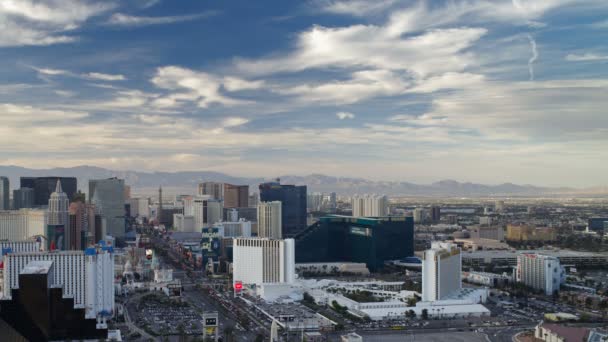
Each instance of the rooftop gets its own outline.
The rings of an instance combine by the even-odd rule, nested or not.
[[[45,274],[49,273],[51,268],[53,264],[53,261],[32,261],[26,265],[23,269],[20,274]]]
[[[561,337],[566,341],[584,341],[588,334],[590,330],[589,328],[578,327],[574,327],[557,324],[546,323],[542,323],[541,326],[545,329],[550,331],[555,334],[559,335]]]
[[[608,254],[604,253],[585,252],[568,250],[530,250],[508,251],[497,251],[493,250],[489,251],[485,251],[481,251],[467,252],[462,253],[463,258],[470,258],[474,257],[481,258],[510,258],[508,257],[516,258],[518,254],[540,254],[549,256],[562,257],[601,257],[608,258]]]

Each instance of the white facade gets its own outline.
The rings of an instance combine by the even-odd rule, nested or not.
[[[486,272],[463,272],[463,277],[469,282],[475,284],[493,287],[497,285],[503,285],[508,283],[512,278],[504,274],[498,274]]]
[[[31,252],[27,253],[9,253],[4,258],[4,298],[11,299],[11,289],[19,289],[19,272],[32,261],[53,261],[52,276],[55,286],[62,286],[64,297],[73,297],[75,308],[84,308],[86,318],[98,318],[98,325],[105,325],[105,320],[113,314],[114,306],[114,262],[111,248],[91,248],[84,251]]]
[[[234,282],[241,282],[245,286],[251,287],[253,285],[258,287],[266,283],[293,283],[295,279],[295,243],[293,239],[280,240],[276,239],[254,238],[235,238],[233,244],[233,276]]]
[[[33,252],[38,252],[42,250],[43,246],[41,242],[30,240],[23,241],[0,241],[0,252],[7,251],[7,253],[12,253]],[[3,258],[3,254],[0,254],[0,262]]]
[[[415,223],[419,223],[424,221],[425,214],[425,210],[422,208],[415,208],[413,211],[413,218]]]
[[[535,289],[544,291],[546,295],[551,295],[559,290],[561,284],[565,278],[565,272],[557,257],[539,254],[526,253],[517,255],[517,264],[516,275],[517,281],[522,283]]]
[[[352,217],[382,217],[388,215],[388,200],[386,196],[368,195],[358,196],[360,195],[355,195],[352,199]]]
[[[223,227],[223,237],[244,237],[248,238],[251,237],[251,226],[252,226],[251,222],[244,219],[241,219],[235,222],[221,222],[218,226]]]
[[[197,229],[195,223],[195,218],[196,217],[187,215],[179,214],[174,214],[173,217],[173,221],[175,230],[181,232],[193,232],[200,231],[200,228]]]
[[[21,209],[16,211],[0,211],[0,240],[9,241],[19,241],[26,240],[37,235],[45,235],[45,229],[47,225],[47,216],[45,210],[31,209]]]
[[[213,199],[207,195],[202,196],[188,196],[183,199],[184,205],[184,215],[194,217],[195,230],[212,226],[216,223],[220,222],[223,216],[223,206],[222,201]]]
[[[169,282],[173,281],[173,270],[171,269],[155,269],[154,272],[154,282],[158,283],[162,283]]]
[[[282,203],[279,201],[274,201],[270,202],[260,202],[257,207],[258,229],[258,236],[266,238],[279,239],[282,237]]]
[[[141,217],[150,218],[150,198],[129,198],[125,200],[130,206],[130,211],[131,217]]]
[[[462,287],[461,282],[461,255],[460,248],[453,244],[449,243],[433,242],[431,249],[425,251],[422,263],[422,301],[435,301],[440,300],[452,293],[460,291]]]

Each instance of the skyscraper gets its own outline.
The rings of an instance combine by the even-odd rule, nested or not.
[[[100,211],[101,215],[105,217],[106,221],[106,232],[114,237],[119,241],[124,238],[125,232],[125,211],[124,206],[125,202],[124,195],[124,180],[116,178],[108,178],[110,179],[89,180],[89,201],[97,206]]]
[[[9,185],[9,181],[8,177],[0,176],[0,210],[9,210],[10,208],[10,203],[9,192],[10,194]]]
[[[223,214],[222,202],[218,200],[210,198],[210,196],[190,196],[183,199],[184,207],[183,212],[184,216],[194,216],[195,231],[200,231],[201,228],[208,227],[222,220]]]
[[[74,200],[75,195],[77,192],[77,179],[74,177],[20,177],[20,189],[25,187],[34,189],[34,204],[37,206],[44,206],[48,205],[48,201],[52,192],[54,192],[57,181],[61,181],[63,191],[66,193],[70,202]]]
[[[280,201],[282,204],[282,238],[292,237],[307,227],[307,186],[283,185],[278,180],[275,182],[263,183],[259,185],[260,195],[260,201],[265,202]]]
[[[13,191],[13,209],[17,210],[24,208],[34,208],[34,190],[30,188],[21,188]]]
[[[48,201],[49,205],[47,213],[48,217],[47,237],[50,245],[50,249],[66,250],[70,246],[72,237],[69,230],[69,200],[67,194],[63,192],[62,188],[61,181],[57,179],[55,191],[51,195]]]
[[[282,205],[280,201],[274,201],[272,202],[259,202],[258,207],[257,221],[258,223],[258,236],[266,238],[279,239],[282,237]]]
[[[160,187],[159,188],[159,203],[157,213],[157,220],[159,224],[160,224],[162,220],[163,208],[162,190],[162,186]]]
[[[382,217],[388,215],[388,200],[386,196],[368,195],[358,196],[360,195],[355,195],[352,199],[352,216],[357,217]]]
[[[249,185],[234,185],[226,183],[223,185],[224,189],[224,196],[223,194],[224,202],[224,208],[239,208],[248,207],[249,197]]]
[[[83,250],[88,246],[93,245],[97,240],[95,235],[96,233],[96,210],[95,205],[78,201],[70,204],[69,208],[70,222],[69,229],[71,238],[69,249],[74,250]]]
[[[258,287],[267,283],[293,283],[295,279],[295,244],[293,239],[288,239],[282,240],[278,239],[248,238],[235,238],[233,244],[234,261],[233,264],[234,284],[238,282],[245,287],[255,285]]]
[[[430,209],[431,215],[431,219],[433,223],[437,223],[440,222],[441,214],[441,210],[439,206],[431,206]]]
[[[204,182],[199,184],[198,189],[198,195],[207,195],[214,199],[219,200],[224,200],[224,183],[214,182]]]
[[[431,249],[425,251],[423,256],[422,275],[422,301],[435,301],[440,300],[450,294],[461,290],[462,286],[461,281],[461,265],[462,261],[460,252],[460,248],[453,244],[449,243],[433,242]]]
[[[517,256],[517,262],[516,275],[517,281],[537,290],[543,290],[547,296],[559,291],[562,280],[565,280],[565,272],[557,257],[539,254],[523,253]]]

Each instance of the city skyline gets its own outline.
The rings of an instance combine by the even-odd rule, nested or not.
[[[599,0],[505,1],[350,1],[310,0],[296,5],[274,0],[263,5],[242,1],[216,3],[196,1],[173,2],[156,0],[106,1],[56,0],[43,5],[26,0],[0,2],[0,52],[4,62],[0,68],[0,142],[4,164],[34,168],[67,167],[86,164],[121,170],[170,171],[201,169],[241,175],[316,174],[429,183],[443,179],[489,184],[511,183],[550,186],[592,187],[608,184],[605,168],[607,133],[608,52],[604,43],[608,37],[608,3]]]

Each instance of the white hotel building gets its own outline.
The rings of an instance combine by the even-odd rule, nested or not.
[[[295,279],[295,243],[293,239],[280,240],[261,238],[235,238],[233,244],[233,275],[234,283],[242,283],[244,288],[250,288],[259,287],[264,284],[293,283]]]
[[[451,243],[433,242],[431,249],[425,251],[423,258],[422,273],[422,301],[437,301],[457,292],[461,291],[461,255],[460,248]]]
[[[539,254],[527,253],[517,255],[517,262],[516,275],[517,281],[538,290],[543,290],[547,296],[559,291],[561,283],[565,280],[565,272],[557,257]]]
[[[25,252],[19,253],[10,253],[4,256],[3,298],[12,299],[11,289],[19,289],[19,273],[32,261],[53,261],[51,280],[52,278],[55,286],[62,286],[64,297],[70,297],[74,299],[74,308],[85,308],[85,317],[90,319],[97,318],[99,328],[106,328],[106,320],[113,315],[114,307],[114,272],[113,251],[111,247],[92,247],[82,251]]]
[[[388,199],[386,196],[368,195],[358,196],[360,195],[356,195],[352,197],[352,217],[382,217],[388,215]]]
[[[0,240],[7,241],[20,241],[27,240],[32,237],[38,235],[44,235],[47,224],[47,216],[45,210],[29,209],[19,209],[21,210],[4,211],[0,211]]]
[[[282,203],[279,201],[272,201],[268,202],[259,202],[257,208],[257,212],[258,236],[266,238],[278,239],[282,239]]]

